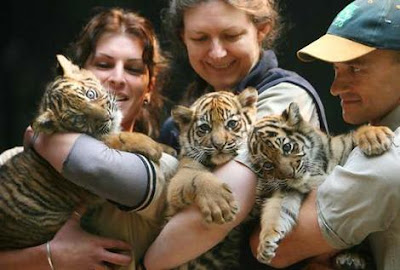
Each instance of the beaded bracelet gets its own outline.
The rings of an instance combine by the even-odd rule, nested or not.
[[[46,244],[46,249],[47,259],[50,266],[51,270],[55,270],[52,260],[51,251],[50,242],[49,240]]]

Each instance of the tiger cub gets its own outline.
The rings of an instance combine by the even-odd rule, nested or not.
[[[344,163],[353,148],[358,145],[366,155],[378,155],[389,149],[394,134],[389,128],[383,127],[362,126],[355,132],[337,136],[330,136],[312,126],[302,118],[297,103],[291,103],[287,109],[279,116],[266,116],[256,122],[248,140],[249,159],[259,177],[257,189],[256,208],[260,211],[261,225],[260,242],[257,252],[257,257],[260,262],[267,263],[274,257],[279,241],[287,235],[296,224],[302,201],[306,194],[323,182],[336,165]],[[366,269],[364,268],[354,268],[349,261],[350,269]]]
[[[58,230],[66,221],[77,206],[83,202],[89,204],[101,201],[101,199],[82,188],[63,178],[47,161],[42,158],[32,149],[28,149],[12,157],[0,167],[0,250],[21,248],[41,244],[51,239]],[[110,95],[92,73],[74,65],[62,55],[57,55],[58,62],[62,69],[62,75],[55,78],[53,82],[49,84],[42,98],[37,116],[34,120],[32,125],[35,132],[52,133],[70,131],[84,133],[102,140],[111,147],[123,150],[141,153],[155,161],[159,160],[163,147],[148,137],[139,133],[119,132],[120,123],[122,115],[117,105],[115,96]]]
[[[212,92],[204,95],[197,99],[190,108],[183,106],[176,106],[171,112],[173,118],[181,130],[179,139],[181,147],[180,159],[177,173],[170,181],[167,192],[167,199],[168,205],[167,216],[171,216],[188,205],[195,203],[200,209],[206,222],[223,223],[233,220],[238,209],[232,193],[229,187],[210,172],[213,168],[234,158],[243,144],[247,143],[247,136],[256,115],[256,103],[259,93],[253,88],[247,88],[238,95],[225,91]]]

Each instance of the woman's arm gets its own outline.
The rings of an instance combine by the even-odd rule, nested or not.
[[[154,198],[154,189],[156,189],[156,176],[154,165],[141,155],[116,150],[110,148],[102,142],[83,134],[59,134],[47,135],[41,134],[34,143],[35,150],[66,178],[70,181],[100,196],[123,206],[127,210],[138,210],[147,206]]]
[[[174,216],[166,225],[146,253],[144,262],[147,269],[169,269],[175,267],[195,258],[211,248],[219,242],[236,226],[248,215],[254,203],[255,197],[256,176],[252,171],[245,166],[235,161],[231,161],[214,172],[217,177],[229,184],[234,194],[240,208],[235,220],[232,222],[221,225],[213,224],[206,224],[200,212],[197,208],[193,207],[188,208]]]
[[[256,176],[249,168],[242,164],[235,161],[231,161],[214,172],[219,178],[229,184],[234,193],[236,199],[240,208],[236,218],[233,222],[222,225],[205,224],[201,215],[197,208],[192,207],[181,212],[176,215],[168,222],[159,235],[146,254],[144,263],[147,269],[168,269],[182,264],[199,256],[214,246],[219,242],[236,226],[247,216],[253,206],[255,199]],[[315,107],[312,99],[305,90],[297,86],[290,84],[281,84],[264,92],[260,95],[257,103],[258,117],[268,114],[275,113],[280,114],[287,107],[290,102],[295,100],[301,102],[307,110],[303,109],[302,113],[307,114],[314,115],[315,111]]]
[[[104,269],[105,263],[109,263],[117,265],[128,265],[132,258],[128,255],[131,248],[129,245],[121,241],[101,237],[89,234],[81,229],[79,223],[79,216],[73,215],[67,223],[61,228],[50,242],[51,260],[55,269],[60,270],[65,270],[78,269],[83,270]],[[48,260],[46,244],[23,249],[0,252],[0,269],[19,270],[26,270],[24,269],[36,270],[51,269]],[[126,253],[122,255],[108,250],[118,250]]]
[[[42,245],[28,248],[19,250],[5,251],[0,251],[0,269],[20,270],[28,269],[35,270],[50,269],[47,259],[46,254],[46,249],[45,244]]]

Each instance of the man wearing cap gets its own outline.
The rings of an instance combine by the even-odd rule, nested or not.
[[[368,239],[371,247],[377,269],[394,270],[400,269],[400,118],[400,0],[356,0],[343,9],[333,21],[326,34],[298,52],[298,57],[305,62],[317,59],[334,64],[335,78],[331,87],[331,94],[340,97],[343,117],[346,122],[357,125],[368,123],[372,125],[386,125],[395,132],[395,137],[390,149],[382,155],[374,157],[366,157],[357,147],[351,154],[343,167],[338,165],[317,191],[311,193],[304,202],[300,214],[298,225],[291,234],[280,242],[276,255],[272,260],[271,265],[277,267],[284,267],[304,259],[348,248]],[[258,239],[257,229],[250,239],[253,254],[257,253]]]

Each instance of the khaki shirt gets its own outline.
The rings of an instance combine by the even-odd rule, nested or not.
[[[368,237],[378,270],[396,270],[400,269],[400,166],[400,105],[379,123],[395,130],[395,138],[390,150],[379,156],[366,157],[358,147],[353,150],[344,166],[337,166],[318,190],[317,201],[318,217],[321,230],[325,238],[332,247],[339,249],[344,249],[359,243]]]

